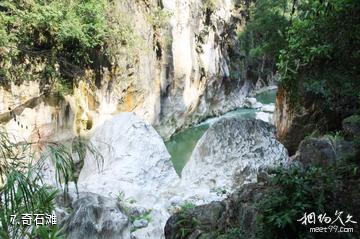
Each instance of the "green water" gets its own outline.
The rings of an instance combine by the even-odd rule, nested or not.
[[[211,118],[196,126],[190,127],[179,133],[173,136],[170,140],[165,143],[168,151],[171,156],[173,165],[178,175],[180,176],[182,170],[189,159],[198,141],[209,127],[213,123],[222,118],[231,117],[255,118],[257,110],[255,109],[238,109],[227,113],[219,117]],[[262,93],[256,96],[258,101],[264,104],[269,104],[275,102],[276,92],[275,90],[271,90]]]
[[[277,90],[268,90],[270,91],[266,91],[257,95],[256,97],[257,101],[258,101],[263,104],[266,104],[275,103],[276,95]]]
[[[189,159],[195,146],[197,142],[209,127],[208,123],[199,126],[191,127],[173,136],[170,140],[165,143],[168,150],[172,158],[173,165],[178,175],[180,175],[183,168]]]

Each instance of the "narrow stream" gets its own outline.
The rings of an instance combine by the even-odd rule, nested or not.
[[[165,143],[169,153],[170,153],[174,167],[178,175],[180,176],[182,170],[189,159],[190,159],[192,152],[196,145],[198,141],[209,127],[212,124],[222,118],[229,117],[255,118],[256,114],[259,111],[255,109],[248,109],[242,108],[227,113],[221,116],[208,119],[205,121],[199,124],[186,129],[183,131],[173,136],[170,140]],[[260,103],[265,104],[275,103],[276,94],[276,90],[270,90],[259,94],[255,97]]]

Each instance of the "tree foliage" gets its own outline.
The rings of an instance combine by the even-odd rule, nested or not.
[[[244,29],[240,30],[238,34],[239,36],[240,46],[244,55],[249,62],[248,70],[252,70],[254,75],[259,76],[264,79],[270,74],[276,71],[276,61],[279,55],[281,49],[285,48],[286,42],[286,30],[290,23],[290,6],[287,0],[274,1],[272,0],[260,0],[251,4],[248,10],[248,18]]]
[[[360,88],[360,70],[359,66],[360,58],[360,2],[356,0],[340,0],[332,1],[304,0],[295,2],[296,13],[289,28],[288,28],[285,48],[281,49],[278,64],[279,72],[281,73],[283,86],[288,90],[291,99],[295,101],[303,91],[309,92],[321,98],[327,103],[327,108],[336,105],[339,99],[346,99],[346,102],[357,102]]]
[[[46,84],[61,83],[71,85],[75,77],[81,74],[87,69],[99,69],[99,64],[107,66],[107,46],[111,44],[110,39],[119,39],[118,45],[127,45],[132,43],[132,26],[125,21],[119,22],[109,13],[113,10],[112,3],[105,0],[4,0],[0,4],[0,84],[5,85],[15,81],[19,83],[25,80],[42,79]]]

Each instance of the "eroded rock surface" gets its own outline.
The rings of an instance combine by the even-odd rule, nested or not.
[[[103,126],[97,129],[91,140],[92,145],[101,153],[104,161],[95,158],[94,154],[89,154],[85,160],[83,168],[80,174],[79,182],[79,186],[82,191],[88,191],[114,197],[121,193],[127,198],[131,197],[138,201],[147,205],[152,205],[163,199],[161,193],[179,180],[162,139],[152,127],[139,118],[133,113],[121,113],[110,120],[106,121]],[[98,168],[97,160],[100,160],[99,164],[100,168]]]
[[[133,238],[160,238],[163,233],[162,229],[169,215],[167,208],[170,191],[175,189],[180,180],[175,171],[164,143],[153,127],[139,118],[133,113],[121,113],[110,120],[106,121],[103,126],[98,128],[90,140],[92,144],[104,158],[104,162],[100,162],[100,168],[98,168],[97,161],[94,155],[89,153],[86,158],[79,179],[79,190],[85,192],[91,192],[114,198],[118,198],[125,202],[133,201],[133,207],[140,206],[152,211],[150,214],[151,222],[146,227],[136,230],[133,234]]]
[[[325,168],[336,163],[336,161],[343,160],[355,154],[355,150],[353,142],[343,140],[334,138],[326,137],[320,138],[312,138],[306,139],[301,142],[298,150],[296,154],[293,159],[302,163],[304,167],[313,166],[321,166]]]
[[[257,209],[255,205],[256,205],[267,190],[267,187],[254,184],[247,184],[235,192],[225,200],[221,201],[215,202],[179,212],[170,217],[165,226],[165,235],[166,239],[196,238],[209,239],[217,238],[219,232],[224,232],[228,227],[241,229],[241,234],[244,238],[255,239]],[[185,232],[181,232],[184,228],[188,229]]]
[[[130,239],[130,226],[128,217],[125,214],[124,210],[116,200],[95,194],[89,193],[81,194],[80,198],[74,201],[72,206],[73,212],[64,218],[61,223],[62,230],[66,234],[66,238],[73,239],[89,238],[90,239]]]
[[[284,146],[277,141],[275,137],[275,128],[265,122],[253,119],[226,118],[219,121],[210,127],[197,144],[192,155],[190,160],[182,172],[183,180],[187,182],[191,182],[200,185],[205,185],[210,188],[226,187],[224,188],[235,187],[256,180],[256,174],[260,168],[274,167],[286,163],[288,159],[287,151]]]
[[[42,140],[64,140],[74,136],[91,134],[99,126],[112,115],[122,112],[134,112],[156,128],[162,137],[167,138],[179,130],[211,116],[218,115],[242,106],[245,97],[255,89],[267,84],[267,79],[262,79],[253,73],[259,71],[246,59],[237,35],[246,22],[249,2],[240,3],[232,0],[218,1],[164,0],[147,0],[145,1],[116,1],[109,15],[114,18],[121,16],[125,19],[124,24],[134,31],[132,38],[137,39],[136,49],[123,49],[121,44],[109,44],[108,52],[112,53],[110,59],[98,59],[97,72],[91,69],[82,69],[85,74],[77,76],[71,93],[66,93],[65,97],[58,102],[52,102],[49,92],[51,87],[43,84],[44,79],[34,79],[36,84],[24,82],[19,86],[4,87],[0,85],[0,123],[6,125],[17,134],[31,141]],[[21,125],[14,121],[12,115],[22,119]],[[161,21],[156,14],[167,16]],[[107,63],[101,66],[102,61]],[[249,69],[253,69],[250,75]]]

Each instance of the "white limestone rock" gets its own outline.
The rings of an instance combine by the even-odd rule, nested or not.
[[[268,113],[274,113],[275,109],[275,104],[266,104],[268,105],[264,105],[261,107],[261,111]]]
[[[147,227],[137,230],[134,235],[139,234],[141,239],[149,238],[162,238],[163,234],[163,228],[168,217],[170,216],[166,209],[169,203],[169,198],[173,195],[170,191],[175,189],[180,180],[175,171],[164,143],[162,139],[152,127],[139,118],[133,113],[122,113],[105,122],[101,127],[99,127],[90,140],[104,158],[104,161],[100,171],[92,154],[88,154],[85,159],[84,166],[80,174],[79,181],[79,190],[85,192],[90,192],[114,198],[121,194],[124,200],[131,199],[135,202],[136,206],[140,206],[152,211],[150,215],[152,219]]]
[[[143,219],[138,219],[140,220],[135,220],[133,223],[134,228],[143,228],[147,227],[149,223],[148,222],[147,220]]]
[[[261,112],[257,112],[256,115],[256,119],[263,121],[267,123],[274,124],[273,118],[273,114],[271,113]]]
[[[263,104],[257,101],[257,99],[253,97],[248,97],[250,98],[246,98],[244,101],[244,107],[249,108],[255,109],[259,109],[262,108]]]
[[[79,178],[79,190],[92,192],[114,197],[120,193],[124,194],[124,198],[132,198],[144,205],[150,206],[162,199],[162,193],[174,183],[178,182],[179,179],[174,169],[164,143],[162,139],[152,127],[139,118],[133,113],[122,113],[105,122],[103,126],[99,127],[91,138],[91,142],[105,159],[100,172],[93,154],[88,154],[85,160],[84,165]]]
[[[256,181],[256,173],[260,168],[274,167],[288,161],[288,156],[287,151],[284,146],[277,141],[275,137],[275,128],[267,123],[253,119],[224,118],[210,127],[197,144],[194,150],[190,160],[182,172],[182,176],[185,184],[190,182],[203,187],[212,188],[225,188],[231,189],[244,183]]]

